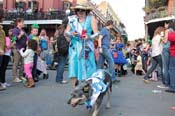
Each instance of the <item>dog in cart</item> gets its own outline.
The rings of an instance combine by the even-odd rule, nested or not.
[[[99,70],[98,70],[89,78],[82,82],[77,86],[71,94],[71,96],[69,100],[68,99],[68,104],[72,106],[72,107],[76,107],[76,106],[85,104],[87,109],[90,110],[92,109],[93,111],[92,116],[98,116],[99,110],[100,112],[100,107],[104,96],[107,95],[107,99],[106,108],[109,109],[110,107],[110,97],[112,90],[112,82],[110,73],[108,71],[101,69]]]

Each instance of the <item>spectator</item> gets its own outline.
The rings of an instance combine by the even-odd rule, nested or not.
[[[64,53],[60,52],[64,50],[63,49],[62,47],[60,49],[60,46],[62,46],[61,44],[63,44],[63,42],[65,42],[64,44],[67,44],[67,45],[65,45],[65,47],[67,46],[67,49],[68,47],[69,45],[69,38],[65,38],[64,34],[65,28],[66,30],[66,26],[67,25],[63,24],[59,26],[58,29],[57,45],[58,49],[58,64],[57,69],[56,82],[62,84],[66,84],[67,82],[67,81],[63,79],[64,68],[67,62],[68,55],[68,49],[67,50],[67,52]]]
[[[39,36],[40,42],[41,51],[40,55],[41,59],[45,60],[46,56],[48,51],[47,52],[48,48],[48,42],[49,38],[48,37],[45,29],[42,29]]]
[[[32,76],[35,82],[38,82],[39,80],[39,78],[37,74],[37,63],[38,55],[40,51],[39,42],[38,32],[39,26],[38,24],[32,24],[31,29],[32,27],[31,32],[31,34],[29,36],[29,41],[32,40],[36,41],[37,43],[37,50],[33,52],[36,52],[34,54],[34,58],[32,59],[34,59],[33,63]]]
[[[2,67],[1,66],[2,66],[4,51],[5,53],[5,33],[2,26],[0,25],[0,82],[1,84],[3,80],[1,74],[2,70],[1,72]],[[0,23],[2,22],[3,14],[3,10],[0,9]],[[0,91],[7,89],[2,86],[1,85],[0,83]]]
[[[33,64],[34,58],[34,51],[38,50],[37,49],[37,42],[34,40],[29,40],[27,44],[27,50],[26,48],[25,52],[23,52],[24,48],[21,48],[20,51],[21,56],[24,57],[24,71],[27,77],[27,82],[26,87],[30,88],[35,87],[35,85],[32,75]]]
[[[135,71],[134,71],[136,75],[138,70],[141,71],[142,71],[143,74],[145,74],[145,72],[142,67],[143,63],[142,65],[142,60],[140,52],[137,51],[136,54],[137,54],[137,58],[136,62]]]
[[[171,27],[173,31],[172,32],[168,29],[166,30],[165,35],[166,40],[170,41],[170,59],[169,68],[169,72],[170,82],[169,89],[165,90],[166,92],[175,93],[175,75],[174,77],[175,73],[175,23],[173,22],[171,22]]]
[[[107,21],[106,26],[101,30],[98,42],[99,44],[98,43],[99,50],[100,56],[99,54],[99,59],[97,63],[97,68],[99,69],[103,69],[104,61],[106,60],[109,66],[109,71],[111,75],[111,78],[113,82],[118,82],[120,81],[116,79],[114,67],[114,62],[112,56],[110,52],[110,32],[109,30],[113,28],[113,22],[114,21],[111,20]]]
[[[162,47],[161,40],[162,38],[161,33],[164,32],[164,28],[162,27],[158,27],[154,32],[154,36],[152,40],[152,61],[151,59],[152,64],[151,67],[145,75],[144,77],[144,81],[145,83],[149,83],[149,78],[148,78],[151,73],[156,69],[158,63],[161,69],[160,76],[162,80],[163,85],[161,85],[161,88],[166,88],[165,83],[165,82],[162,71],[163,70],[162,61],[162,55],[161,57]]]
[[[115,65],[115,70],[116,68],[119,78],[122,74],[122,72],[121,68],[122,70],[122,65],[127,64],[127,60],[126,60],[123,52],[124,44],[122,42],[121,36],[117,36],[115,47],[115,48],[117,52],[117,56],[115,59],[113,54],[113,57]]]
[[[8,32],[8,35],[10,36],[6,37],[5,44],[5,52],[3,56],[3,60],[0,70],[1,84],[2,87],[5,88],[11,86],[10,84],[6,83],[6,72],[8,64],[10,60],[11,52],[12,47],[13,49],[14,44],[11,44],[12,33],[12,29],[11,28]]]
[[[163,75],[165,79],[165,85],[167,86],[171,85],[170,84],[169,72],[168,74],[169,70],[170,54],[170,49],[169,51],[170,47],[170,43],[167,39],[166,41],[166,37],[165,36],[162,40],[163,46],[162,54],[163,68]],[[170,22],[165,22],[165,29],[168,29],[164,32],[168,31],[171,32],[174,31],[170,28],[169,23]]]
[[[22,48],[26,48],[27,35],[26,34],[24,30],[23,31],[24,24],[24,20],[20,18],[17,18],[15,22],[15,28],[13,30],[13,35],[15,39],[16,37],[16,41],[14,41],[12,42],[16,44],[15,45],[13,51],[13,56],[14,54],[13,58],[14,60],[13,67],[12,71],[13,69],[13,78],[14,78],[13,82],[21,82],[22,80],[25,81],[27,80],[23,77],[23,59],[20,54],[19,51]],[[17,74],[18,70],[17,72],[18,68],[18,65],[20,65],[19,74]]]

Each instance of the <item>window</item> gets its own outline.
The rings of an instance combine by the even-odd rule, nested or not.
[[[36,1],[29,1],[28,4],[28,8],[30,8],[34,10],[38,9],[39,3]]]
[[[26,7],[26,3],[21,1],[20,2],[16,2],[15,5],[16,10],[19,12],[23,12],[24,11]]]

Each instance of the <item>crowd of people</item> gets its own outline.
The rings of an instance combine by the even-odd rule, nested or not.
[[[45,29],[41,29],[40,34],[39,34],[39,25],[35,24],[31,25],[31,29],[30,34],[27,34],[23,28],[24,26],[24,19],[18,17],[15,21],[15,27],[9,30],[8,36],[6,36],[2,26],[0,29],[2,32],[1,42],[3,42],[1,46],[1,60],[0,71],[1,79],[0,89],[5,90],[10,84],[6,82],[6,73],[7,67],[11,59],[13,66],[12,68],[13,82],[23,82],[26,87],[31,88],[35,87],[35,82],[38,82],[39,80],[40,73],[43,73],[43,79],[48,79],[49,76],[47,70],[47,65],[53,65],[54,53],[58,51],[58,55],[56,57],[58,60],[56,80],[57,83],[65,84],[68,81],[63,80],[64,67],[68,61],[68,76],[71,80],[73,86],[76,86],[79,82],[88,78],[98,69],[103,68],[105,59],[109,65],[109,72],[111,73],[113,82],[120,81],[116,79],[114,67],[114,62],[111,54],[109,50],[111,37],[110,36],[110,29],[113,28],[113,21],[108,21],[103,29],[99,32],[96,19],[94,16],[90,15],[92,8],[87,6],[82,5],[78,6],[78,5],[71,9],[75,10],[75,15],[70,16],[68,21],[62,24],[57,28],[54,36],[49,38]],[[95,52],[94,41],[98,41],[96,55]],[[100,34],[101,42],[97,39]]]
[[[0,81],[0,90],[4,90],[11,85],[5,82],[5,73],[12,54],[13,58],[13,66],[12,70],[13,76],[13,82],[24,82],[26,87],[30,88],[35,87],[35,82],[39,81],[39,77],[43,72],[43,79],[48,79],[47,65],[53,65],[54,53],[59,53],[56,57],[58,61],[56,78],[56,82],[63,84],[67,83],[63,76],[64,71],[64,67],[68,61],[68,78],[70,78],[71,82],[74,87],[78,85],[80,81],[87,79],[98,69],[102,69],[106,67],[111,75],[111,79],[113,83],[117,83],[121,81],[116,78],[127,72],[126,65],[131,63],[131,71],[137,75],[139,74],[144,75],[143,80],[147,85],[151,81],[156,81],[161,80],[163,85],[158,85],[159,88],[165,88],[167,92],[175,93],[175,80],[174,76],[175,66],[175,48],[174,44],[175,40],[175,26],[174,22],[166,22],[164,27],[158,27],[154,32],[153,40],[147,41],[143,39],[136,40],[134,47],[129,43],[125,45],[122,42],[122,37],[118,35],[112,40],[110,35],[110,31],[113,27],[113,21],[111,20],[107,21],[104,27],[100,31],[98,28],[96,18],[90,14],[92,8],[83,3],[71,8],[75,11],[75,15],[69,16],[68,21],[63,23],[57,28],[54,36],[49,38],[45,29],[42,29],[39,35],[39,25],[34,23],[31,27],[31,31],[29,35],[23,30],[24,24],[24,20],[20,18],[16,19],[14,28],[9,30],[8,36],[6,36],[2,26],[0,26]],[[19,74],[18,72],[19,67]]]
[[[166,92],[175,93],[175,80],[173,75],[174,75],[174,49],[174,40],[175,34],[174,36],[175,23],[172,21],[166,21],[164,27],[160,26],[155,29],[153,37],[151,40],[147,41],[141,39],[137,40],[135,40],[134,46],[130,47],[132,46],[129,43],[126,47],[127,54],[126,57],[130,59],[131,63],[131,70],[134,74],[139,75],[143,75],[143,81],[147,84],[148,84],[152,81],[159,81],[159,79],[162,83],[161,85],[157,85],[158,89],[159,88],[165,89]]]

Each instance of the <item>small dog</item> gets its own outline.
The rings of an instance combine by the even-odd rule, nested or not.
[[[81,105],[85,103],[86,103],[86,107],[89,109],[91,109],[93,106],[95,103],[95,107],[94,110],[92,114],[92,116],[97,116],[99,112],[101,103],[102,103],[103,98],[106,94],[107,92],[107,101],[106,108],[110,109],[110,97],[112,90],[112,84],[111,75],[105,70],[99,70],[93,74],[92,77],[84,81],[77,86],[73,92],[72,91],[71,97],[68,101],[68,105],[69,103],[72,107],[76,107],[77,105]],[[97,89],[94,88],[93,80],[97,80],[99,82],[95,84],[97,88],[97,86],[102,89],[98,89],[98,90],[102,90],[101,92],[97,92]],[[87,101],[89,101],[90,100],[95,102],[93,103],[91,105],[87,105]],[[93,94],[94,94],[98,95],[95,97],[97,97],[94,101],[94,96]]]

